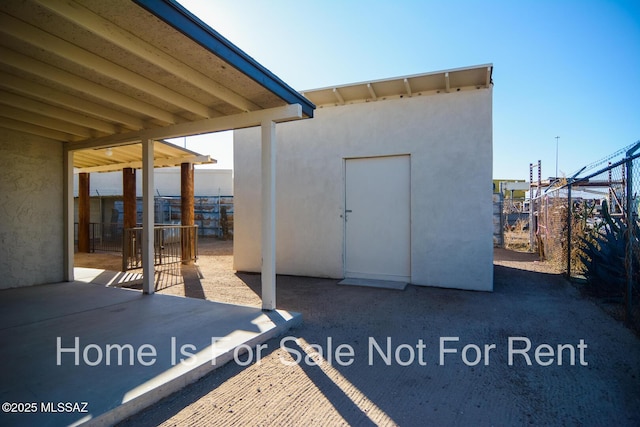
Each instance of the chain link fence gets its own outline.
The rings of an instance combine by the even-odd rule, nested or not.
[[[640,331],[640,223],[638,217],[640,198],[640,153],[634,154],[640,147],[640,142],[627,152],[625,158],[578,179],[579,172],[572,177],[553,182],[545,190],[539,185],[531,192],[530,207],[530,247],[539,253],[541,259],[554,263],[573,280],[584,285],[584,289],[594,296],[599,297],[609,305],[608,309],[617,317],[630,323],[635,329]]]

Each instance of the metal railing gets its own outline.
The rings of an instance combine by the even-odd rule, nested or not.
[[[89,224],[89,252],[101,251],[118,252],[122,252],[123,226],[121,223],[92,223]],[[78,240],[78,224],[77,221],[74,225],[74,235],[75,243],[77,246]]]
[[[184,262],[191,262],[197,260],[198,234],[198,229],[197,225],[192,226],[174,225],[154,225],[154,266],[164,265],[173,265],[178,266]],[[124,229],[122,242],[123,252],[123,262],[122,271],[126,271],[134,269],[142,268],[142,257],[143,227],[135,227],[133,228]]]

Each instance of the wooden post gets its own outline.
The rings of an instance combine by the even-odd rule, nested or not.
[[[136,185],[136,170],[132,168],[123,168],[123,208],[124,212],[123,225],[124,229],[136,227],[137,221]]]
[[[126,271],[129,265],[129,259],[135,254],[136,248],[135,233],[126,232],[126,230],[137,226],[137,208],[136,185],[136,169],[130,168],[123,168],[122,172],[123,192],[123,213],[122,236],[122,243],[123,247],[122,256],[122,271]]]
[[[195,224],[194,205],[194,171],[193,164],[189,163],[181,163],[181,224],[184,226],[192,226]],[[183,228],[181,234],[182,260],[182,264],[192,264],[195,252],[195,235],[192,234],[192,229],[188,229]]]
[[[90,174],[84,172],[79,174],[78,211],[78,252],[83,252],[88,253],[90,250]]]

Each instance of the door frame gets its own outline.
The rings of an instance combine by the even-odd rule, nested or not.
[[[348,160],[371,159],[408,156],[409,160],[409,237],[408,241],[409,249],[408,253],[409,259],[409,271],[408,282],[411,283],[412,273],[412,244],[413,236],[412,232],[413,228],[412,192],[413,188],[412,179],[412,157],[410,153],[395,153],[389,154],[342,157],[342,212],[340,216],[342,220],[343,231],[342,260],[342,277],[346,278],[347,262],[347,225],[345,220],[347,207],[347,194],[346,169]]]

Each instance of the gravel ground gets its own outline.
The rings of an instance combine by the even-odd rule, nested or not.
[[[404,291],[342,286],[335,280],[284,276],[278,276],[278,307],[303,313],[303,325],[289,332],[284,342],[279,338],[268,341],[259,361],[244,367],[234,361],[126,421],[121,426],[284,425],[617,425],[640,426],[640,339],[580,293],[545,263],[536,262],[531,255],[496,249],[494,293],[488,293],[410,286]],[[260,276],[232,272],[232,243],[201,239],[199,265],[184,269],[185,283],[164,289],[163,293],[259,306]],[[513,354],[513,363],[509,364],[509,340],[514,350],[523,348],[528,338],[531,342],[530,367],[522,354]],[[456,336],[459,341],[445,341],[445,347],[457,353],[444,353],[440,364],[440,340]],[[560,344],[571,345],[562,351],[562,365],[556,353]],[[545,343],[551,347],[541,347],[536,360],[535,349]],[[481,351],[477,364],[474,344]],[[334,354],[341,343],[342,358]],[[390,350],[388,364],[385,358],[388,342]]]

